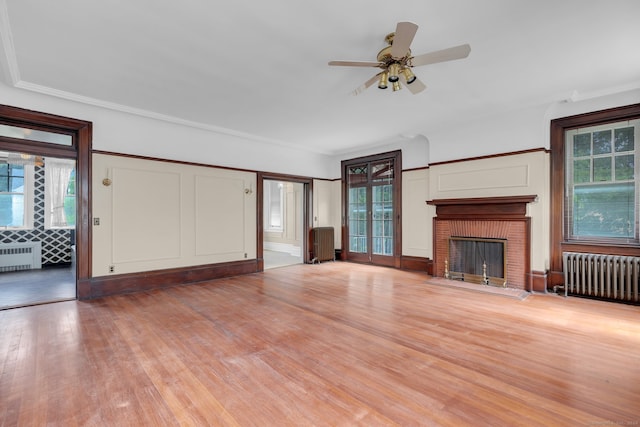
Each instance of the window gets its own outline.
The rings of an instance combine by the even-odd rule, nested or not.
[[[76,202],[75,197],[75,160],[69,159],[62,159],[47,157],[45,161],[45,228],[75,228],[75,222]]]
[[[15,162],[11,160],[15,153],[0,153],[0,228],[17,228],[21,229],[33,227],[33,182],[34,170],[33,166],[22,162]]]
[[[565,228],[568,240],[592,240],[632,242],[638,242],[638,184],[637,180],[638,154],[635,145],[640,129],[640,120],[634,120],[569,130],[565,134],[566,171],[565,188],[566,203]]]
[[[53,132],[37,130],[29,128],[0,124],[0,136],[4,136],[12,138],[36,141],[66,146],[72,146],[73,140],[71,135]]]
[[[549,273],[547,287],[564,284],[563,252],[603,253],[622,256],[639,256],[640,242],[638,238],[638,186],[637,182],[639,162],[637,145],[639,141],[638,124],[640,120],[640,103],[555,119],[550,124],[550,249]],[[629,187],[631,166],[628,162],[633,152],[633,192]],[[617,227],[611,227],[603,223],[614,221],[610,218],[618,218]],[[621,130],[633,127],[633,149],[630,140],[629,130]]]
[[[264,187],[264,215],[265,231],[282,232],[284,229],[284,199],[283,194],[284,182],[267,180],[266,179]]]

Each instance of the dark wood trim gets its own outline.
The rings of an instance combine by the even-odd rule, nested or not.
[[[547,282],[548,276],[546,271],[535,271],[535,270],[531,272],[531,278],[530,282],[531,284],[530,291],[537,292],[546,293],[548,287]]]
[[[508,156],[519,155],[543,151],[544,152],[548,152],[548,150],[544,148],[537,148],[533,149],[530,149],[518,151],[501,153],[497,154],[481,156],[466,158],[450,160],[438,162],[430,163],[431,168],[433,166],[464,162],[494,158],[504,157]]]
[[[402,150],[393,151],[345,160],[341,161],[342,201],[341,212],[342,218],[341,222],[342,226],[341,234],[342,238],[341,259],[345,261],[353,261],[397,268],[401,268],[402,246]],[[365,257],[349,258],[348,243],[348,234],[347,219],[348,199],[346,168],[352,165],[385,160],[386,159],[393,159],[395,172],[394,183],[394,206],[395,210],[394,245],[394,257],[382,256],[371,256],[371,261],[364,260]]]
[[[405,169],[401,172],[408,172],[424,170],[427,170],[431,167],[428,165],[426,166],[424,166],[412,168]]]
[[[91,204],[92,206],[91,189],[92,161],[92,122],[4,105],[0,105],[0,122],[17,126],[34,128],[48,131],[68,134],[72,136],[73,145],[69,147],[34,141],[26,141],[9,138],[0,138],[0,149],[14,151],[76,159],[76,199],[77,203],[76,222],[76,275],[77,293],[80,293],[80,283],[87,280],[91,277],[92,254]]]
[[[426,272],[431,275],[433,274],[433,261],[427,257],[419,257],[402,255],[401,258],[401,262],[400,269],[405,270]]]
[[[564,212],[565,160],[564,137],[566,131],[571,129],[640,118],[640,104],[625,106],[576,115],[552,120],[550,127],[550,144],[551,148],[550,165],[551,182],[550,195],[550,271],[548,283],[549,288],[564,283],[562,260],[562,251],[605,253],[615,255],[629,255],[640,256],[640,245],[622,245],[602,244],[591,242],[571,242],[566,239],[564,228]]]
[[[97,150],[94,150],[92,153],[112,156],[129,158],[141,160],[153,161],[176,164],[190,166],[213,168],[220,169],[244,172],[258,173],[254,170],[233,167],[223,166],[194,162],[183,161],[170,159],[145,156],[128,154]]]
[[[480,218],[487,219],[502,219],[521,218],[526,215],[526,204],[535,201],[538,197],[535,195],[526,195],[524,196],[514,196],[475,198],[443,199],[437,199],[426,201],[427,204],[436,206],[436,214],[439,219],[467,219],[471,220]]]
[[[80,280],[78,299],[87,300],[112,295],[138,292],[189,284],[240,275],[258,272],[258,260],[248,260],[179,268],[97,277]]]
[[[280,174],[265,172],[258,172],[257,178],[257,256],[259,263],[260,271],[264,271],[264,226],[263,222],[264,218],[264,190],[263,183],[264,179],[298,183],[303,184],[303,245],[302,250],[304,263],[309,263],[311,259],[309,255],[309,236],[312,223],[313,178],[295,175]]]

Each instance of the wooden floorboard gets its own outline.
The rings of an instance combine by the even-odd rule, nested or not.
[[[557,426],[640,425],[640,307],[574,298],[533,294],[522,300],[430,283],[426,274],[340,262],[312,265],[298,265],[204,283],[83,302],[71,301],[0,311],[0,426],[208,425],[267,426],[357,425],[368,426]]]

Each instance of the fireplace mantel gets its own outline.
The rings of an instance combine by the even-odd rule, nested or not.
[[[521,218],[526,216],[526,205],[537,200],[537,195],[525,195],[523,196],[513,196],[470,198],[446,199],[437,199],[426,201],[427,204],[436,206],[436,215],[441,219],[475,219],[479,218],[488,219],[500,219]]]
[[[536,195],[517,196],[447,199],[438,199],[427,201],[427,204],[436,206],[436,215],[433,219],[434,223],[434,268],[433,275],[437,277],[444,277],[445,269],[445,264],[449,256],[449,238],[454,237],[465,237],[499,239],[507,239],[506,256],[507,273],[506,278],[507,286],[527,290],[532,290],[530,265],[531,237],[531,220],[527,215],[527,204],[538,200]]]

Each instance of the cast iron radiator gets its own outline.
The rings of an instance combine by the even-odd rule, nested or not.
[[[334,227],[316,227],[311,229],[312,255],[311,263],[326,261],[335,261],[334,234]]]
[[[639,303],[640,257],[628,256],[620,256],[585,253],[563,252],[563,266],[565,282],[565,295],[570,294],[588,296],[602,299],[634,302]]]

